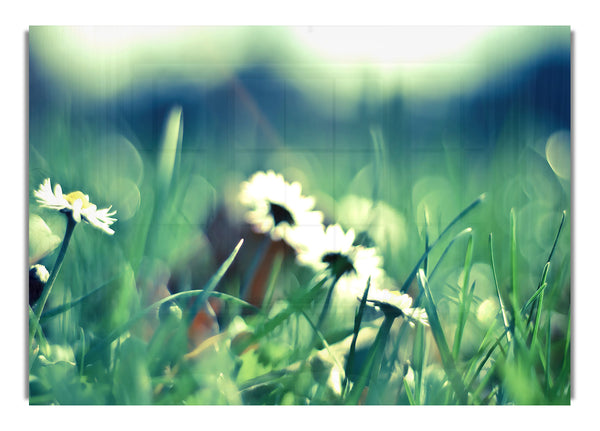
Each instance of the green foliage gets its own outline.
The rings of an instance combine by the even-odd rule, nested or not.
[[[566,212],[557,217],[569,201],[568,189],[537,184],[512,165],[510,155],[498,154],[490,169],[502,177],[481,189],[456,182],[457,169],[449,155],[444,164],[425,161],[414,168],[415,178],[405,178],[406,165],[393,169],[382,131],[373,128],[374,160],[337,161],[345,192],[340,196],[329,186],[325,160],[274,152],[267,163],[293,174],[302,171],[321,206],[356,208],[356,213],[340,215],[349,229],[362,213],[373,219],[355,227],[362,241],[372,241],[384,256],[385,270],[401,292],[408,292],[427,312],[430,326],[410,326],[405,319],[386,317],[366,304],[370,283],[362,295],[342,304],[333,292],[331,279],[298,266],[289,252],[279,250],[265,271],[264,303],[254,306],[238,294],[257,272],[264,253],[259,236],[244,230],[235,202],[238,183],[251,172],[259,161],[243,160],[250,167],[227,173],[219,163],[219,151],[184,152],[183,113],[179,107],[169,112],[158,153],[142,151],[140,143],[120,137],[109,145],[125,162],[119,171],[99,155],[104,171],[76,152],[76,142],[96,142],[90,130],[69,125],[58,114],[44,143],[32,135],[30,170],[32,185],[48,174],[69,188],[89,186],[91,198],[98,197],[100,206],[114,202],[118,219],[113,238],[83,226],[76,229],[40,322],[40,330],[32,335],[29,353],[29,395],[31,404],[230,404],[568,404],[570,400],[570,224]],[[30,204],[33,254],[51,269],[60,250],[55,238],[65,235],[52,220],[55,216]],[[190,335],[191,322],[214,300],[219,301],[219,321],[196,341]],[[538,201],[550,191],[550,208],[541,204],[525,212],[521,194],[524,189]],[[83,167],[79,176],[68,169],[73,159]],[[408,198],[386,188],[386,183],[408,191]],[[181,312],[158,315],[163,304]],[[29,309],[31,329],[37,329],[35,311]],[[318,319],[326,308],[334,317]],[[538,222],[545,226],[532,233],[530,228]]]

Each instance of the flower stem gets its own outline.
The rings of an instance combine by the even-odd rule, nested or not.
[[[374,384],[378,376],[378,372],[382,362],[385,345],[395,318],[393,314],[385,314],[384,321],[380,327],[375,339],[369,350],[361,372],[354,385],[345,400],[345,404],[354,405],[358,404],[364,389],[370,380]],[[377,371],[377,375],[372,374]]]
[[[331,300],[334,289],[340,277],[339,275],[336,275],[328,291],[323,307],[318,320],[316,326],[317,331],[320,331],[323,323],[330,308],[331,304]],[[310,345],[314,345],[317,338],[317,334],[315,333],[312,344]]]
[[[55,280],[59,272],[67,250],[72,234],[77,223],[70,215],[67,215],[67,223],[65,235],[58,255],[54,265],[53,269],[38,301],[34,307],[35,319],[35,323],[31,325],[29,331],[31,340],[35,336],[35,332],[39,330],[39,324],[40,318],[48,298],[50,294]]]

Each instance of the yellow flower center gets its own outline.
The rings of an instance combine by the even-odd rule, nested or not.
[[[64,198],[72,205],[79,198],[82,202],[82,208],[84,209],[90,206],[91,206],[91,204],[88,199],[86,195],[79,191],[75,191],[64,196]]]

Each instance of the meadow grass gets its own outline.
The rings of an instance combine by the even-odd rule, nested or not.
[[[570,257],[567,213],[552,221],[554,233],[542,261],[531,250],[526,230],[542,220],[519,217],[519,199],[501,200],[515,183],[491,180],[489,189],[467,197],[460,183],[432,209],[396,199],[382,186],[398,179],[400,172],[391,168],[382,133],[373,132],[374,152],[372,183],[364,185],[374,213],[377,203],[386,201],[407,222],[402,243],[376,233],[386,220],[363,226],[384,257],[386,268],[401,292],[409,292],[426,311],[430,325],[410,325],[408,319],[379,312],[367,303],[370,281],[364,287],[364,294],[343,302],[333,293],[336,281],[299,267],[287,248],[262,249],[265,239],[246,229],[235,216],[233,184],[251,172],[221,172],[217,162],[207,161],[211,153],[184,153],[182,111],[178,107],[169,113],[158,152],[141,156],[132,143],[114,157],[139,158],[144,174],[105,166],[104,177],[78,177],[63,160],[77,158],[70,151],[76,139],[63,139],[71,130],[65,129],[36,149],[32,138],[30,184],[39,184],[46,174],[62,184],[87,190],[118,208],[113,238],[85,226],[68,230],[62,247],[42,259],[53,275],[41,302],[30,308],[29,393],[30,404],[435,404],[570,404]],[[262,304],[253,304],[239,293],[261,271],[266,285]],[[54,231],[64,233],[67,216],[40,210],[30,198],[30,213],[42,215]],[[209,318],[212,312],[219,315],[201,338],[191,337],[200,314]],[[467,202],[453,214],[447,214],[447,200]],[[569,202],[568,191],[558,188],[554,202]],[[500,172],[510,167],[500,156],[492,167]],[[274,254],[271,266],[260,267],[270,249]],[[233,209],[218,218],[218,202]],[[354,190],[331,196],[335,202]],[[317,190],[320,204],[327,191]],[[138,198],[130,208],[126,205],[131,196]],[[520,230],[521,219],[529,225]],[[507,201],[516,205],[506,210]]]

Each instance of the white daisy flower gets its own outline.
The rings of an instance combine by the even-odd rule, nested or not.
[[[311,235],[306,235],[302,241],[298,240],[301,244],[297,257],[298,261],[313,268],[318,272],[329,270],[332,275],[339,278],[336,285],[341,293],[347,293],[351,295],[362,294],[366,286],[368,278],[376,279],[383,276],[382,259],[377,253],[375,249],[354,244],[355,236],[354,230],[350,229],[345,233],[338,224],[329,226],[325,229],[314,230]]]
[[[118,219],[111,217],[116,211],[109,212],[112,207],[98,210],[96,205],[89,202],[89,196],[79,191],[75,191],[68,194],[63,194],[61,186],[57,183],[52,191],[50,179],[48,177],[40,186],[38,190],[34,191],[34,195],[41,207],[53,209],[66,213],[70,213],[74,221],[78,223],[83,219],[86,222],[110,235],[115,233],[109,226]]]
[[[301,194],[301,185],[297,182],[287,183],[282,176],[270,170],[266,172],[257,172],[247,181],[243,182],[239,196],[240,202],[249,208],[246,214],[246,219],[257,233],[269,233],[272,239],[276,241],[282,239],[295,248],[297,243],[293,240],[299,236],[293,236],[289,233],[297,229],[312,228],[320,226],[323,220],[323,214],[319,211],[312,211],[315,202],[313,197],[306,197]]]
[[[417,307],[412,309],[412,298],[406,294],[402,294],[398,291],[394,291],[383,289],[374,288],[369,290],[367,301],[379,308],[386,314],[390,314],[397,317],[402,316],[407,318],[412,327],[416,321],[424,325],[429,326],[428,317],[425,309]]]

